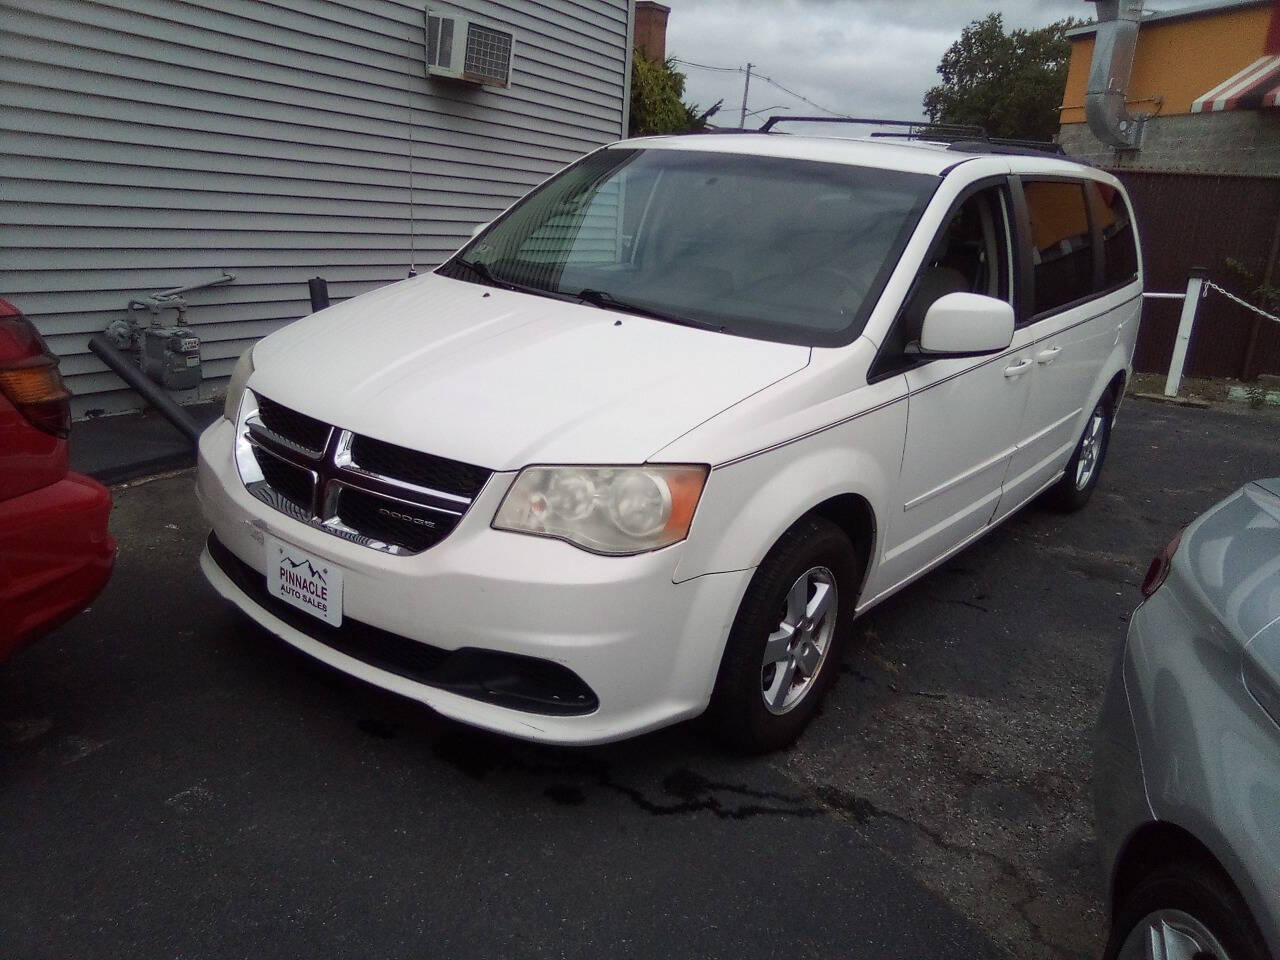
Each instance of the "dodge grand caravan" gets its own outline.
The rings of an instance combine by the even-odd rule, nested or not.
[[[198,492],[213,529],[200,564],[212,587],[272,633],[317,659],[467,723],[535,741],[584,744],[619,739],[704,713],[723,737],[742,749],[773,750],[797,738],[832,681],[854,617],[928,571],[1041,494],[1063,510],[1082,507],[1096,486],[1130,364],[1139,320],[1142,270],[1131,206],[1113,177],[1057,157],[1000,153],[990,146],[743,134],[627,140],[593,152],[526,195],[435,271],[342,302],[268,336],[238,360],[221,419],[200,438]]]

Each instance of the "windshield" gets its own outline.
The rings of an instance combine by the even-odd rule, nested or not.
[[[469,281],[502,285],[751,337],[812,345],[849,343],[860,331],[939,178],[931,176],[804,160],[685,150],[616,148],[592,153],[526,197],[438,270],[442,274]]]

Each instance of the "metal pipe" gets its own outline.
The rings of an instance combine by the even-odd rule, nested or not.
[[[103,334],[94,334],[88,341],[89,349],[183,434],[194,447],[202,430],[194,419],[173,400],[165,390],[153,383],[129,357],[109,342]]]
[[[1142,295],[1144,299],[1183,300],[1187,297],[1185,292],[1179,293],[1148,292],[1144,292]]]
[[[174,288],[155,293],[150,296],[155,299],[173,297],[188,292],[232,282],[236,279],[235,275],[224,270],[221,276],[212,280]]]
[[[135,297],[128,302],[127,309],[132,313],[136,307],[142,307],[153,313],[166,309],[175,309],[181,311],[185,308],[186,304],[181,295],[185,293],[230,283],[236,279],[235,275],[224,270],[220,276],[211,280],[177,287],[140,297]]]
[[[326,279],[319,277],[308,280],[311,308],[313,313],[328,307],[330,303]]]
[[[1089,128],[1098,139],[1108,145],[1122,149],[1137,149],[1140,144],[1142,128],[1148,116],[1131,114],[1127,111],[1126,99],[1135,53],[1142,11],[1142,0],[1092,0],[1096,3],[1097,19],[1094,36],[1094,45],[1085,101],[1085,113]]]

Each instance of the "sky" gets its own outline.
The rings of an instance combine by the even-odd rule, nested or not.
[[[709,66],[739,68],[751,61],[753,69],[827,109],[854,116],[911,119],[922,118],[921,100],[926,90],[939,81],[936,69],[941,57],[967,23],[996,10],[1004,14],[1006,29],[1039,27],[1068,16],[1092,20],[1095,5],[1085,0],[662,0],[671,8],[667,36],[667,55]],[[742,102],[743,73],[720,72],[679,64],[687,79],[685,100],[706,107],[723,97],[724,105],[712,123],[736,127]],[[750,86],[748,111],[764,111],[746,122],[749,126],[773,113],[822,114],[820,110],[754,76]]]

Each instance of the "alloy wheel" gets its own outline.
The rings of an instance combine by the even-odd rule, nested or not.
[[[1230,960],[1231,956],[1207,927],[1193,916],[1181,910],[1165,909],[1148,914],[1132,929],[1117,955],[1117,960]]]
[[[1103,451],[1107,413],[1103,405],[1099,404],[1093,412],[1082,439],[1079,456],[1077,462],[1075,483],[1078,490],[1083,490],[1088,486],[1096,471]]]
[[[786,596],[780,621],[766,642],[761,672],[761,694],[767,709],[774,715],[785,714],[798,705],[811,688],[827,656],[835,630],[838,607],[838,592],[834,576],[827,567],[811,567],[796,579]]]

